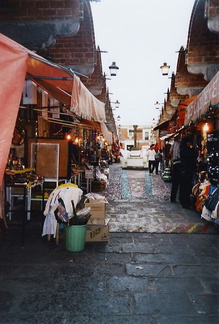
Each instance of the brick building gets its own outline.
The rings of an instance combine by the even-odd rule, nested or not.
[[[151,143],[152,138],[151,137],[151,126],[149,125],[139,125],[137,128],[137,132],[136,136],[137,142],[136,144],[138,149],[140,150],[143,148],[148,148],[152,142]],[[134,147],[134,134],[133,129],[134,131],[133,125],[121,125],[119,130],[120,142],[123,148],[128,150]]]
[[[35,0],[31,1],[27,0],[6,0],[1,2],[0,19],[0,33],[1,33],[52,62],[60,65],[74,71],[89,91],[99,100],[105,104],[107,100],[106,81],[102,69],[101,53],[100,48],[96,46],[95,39],[92,13],[89,0],[77,0],[49,1]],[[112,118],[112,108],[108,105],[107,109],[106,122],[109,121],[109,125],[110,131],[116,133],[115,121]],[[56,129],[56,126],[51,125],[40,119],[39,124],[44,123],[40,127],[51,137],[51,127]]]
[[[218,0],[195,0],[191,16],[186,48],[181,47],[179,51],[176,73],[172,74],[170,90],[167,91],[167,97],[162,108],[161,114],[157,125],[154,129],[156,132],[157,141],[162,148],[176,133],[183,137],[188,134],[193,136],[194,140],[194,144],[197,148],[200,159],[203,164],[203,168],[206,169],[216,177],[219,178],[217,167],[219,163],[218,156],[219,120],[219,98],[218,94],[219,64],[219,4]]]

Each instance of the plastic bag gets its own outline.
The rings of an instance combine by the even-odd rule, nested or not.
[[[101,202],[108,203],[108,202],[105,197],[96,193],[89,193],[85,195],[89,200],[89,201],[98,200],[98,202]]]
[[[87,208],[83,208],[83,209],[76,212],[76,216],[73,216],[69,221],[69,225],[83,225],[87,224],[87,223],[89,220],[91,216],[91,208],[89,207]]]
[[[218,202],[218,188],[216,188],[213,192],[213,193],[209,195],[207,199],[205,201],[204,205],[209,211],[213,211],[215,209]]]

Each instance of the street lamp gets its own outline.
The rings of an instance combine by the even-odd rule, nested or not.
[[[159,109],[160,108],[160,104],[157,100],[156,103],[153,105],[155,105],[155,109]]]
[[[112,62],[112,63],[109,67],[111,77],[112,76],[116,76],[117,74],[117,70],[119,70],[119,68],[116,64],[116,62]]]
[[[163,76],[164,75],[168,75],[170,67],[171,66],[167,65],[167,64],[165,61],[161,67],[160,65],[160,68]]]
[[[117,110],[119,107],[120,103],[117,99],[116,102],[110,102],[116,105],[114,109],[116,108]]]
[[[121,104],[120,103],[118,100],[115,101],[117,102],[110,102],[117,105]]]
[[[153,105],[155,105],[155,109],[160,109],[160,105],[165,104],[163,103],[159,103],[157,100],[156,103]]]

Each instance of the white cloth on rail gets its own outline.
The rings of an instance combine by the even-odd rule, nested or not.
[[[83,192],[82,190],[71,184],[62,185],[53,190],[48,199],[45,207],[44,214],[46,217],[44,221],[42,236],[47,235],[53,235],[55,238],[56,232],[57,221],[55,215],[55,211],[58,207],[60,202],[59,203],[59,198],[61,198],[64,204],[67,215],[68,213],[68,218],[71,218],[73,215],[73,211],[72,200],[74,203],[75,208],[81,199]]]

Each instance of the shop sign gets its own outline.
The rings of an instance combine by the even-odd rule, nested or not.
[[[219,71],[215,76],[204,89],[191,104],[187,106],[184,125],[188,125],[190,122],[194,122],[197,120],[204,114],[208,111],[210,105],[214,106],[218,104],[219,104]]]

